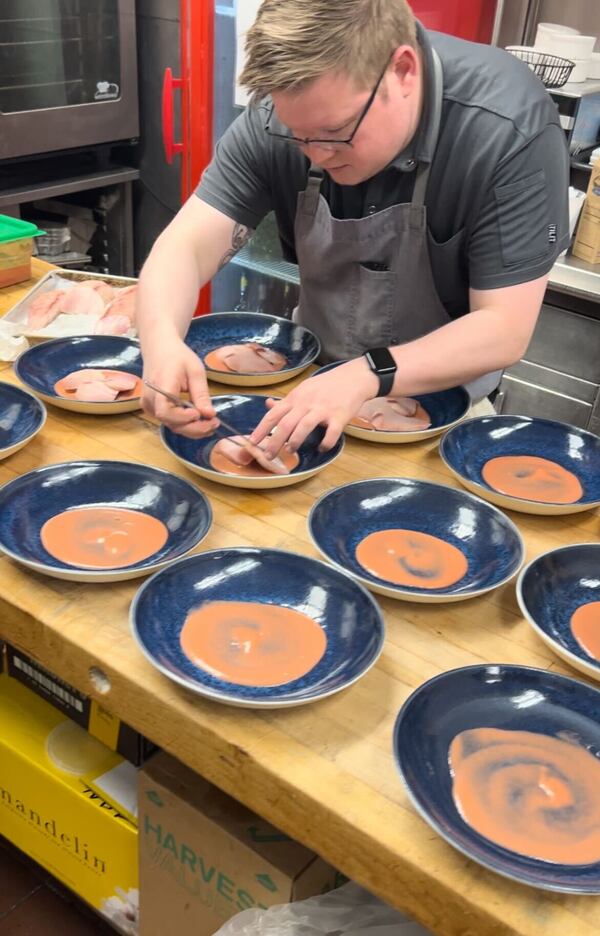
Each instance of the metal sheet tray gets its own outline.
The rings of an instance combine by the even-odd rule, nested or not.
[[[31,302],[41,294],[56,289],[69,289],[85,280],[100,280],[119,288],[135,285],[138,281],[134,278],[61,269],[49,271],[21,300],[6,313],[2,320],[12,325],[15,333],[33,339],[46,339],[58,337],[71,337],[77,335],[93,334],[97,318],[89,315],[71,315],[61,314],[45,328],[38,330],[31,330],[27,324],[27,314]],[[136,337],[136,331],[133,327],[128,333],[128,337]]]

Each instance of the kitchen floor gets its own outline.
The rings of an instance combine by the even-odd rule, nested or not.
[[[74,895],[42,869],[0,836],[0,936],[114,936],[115,931],[100,919]]]

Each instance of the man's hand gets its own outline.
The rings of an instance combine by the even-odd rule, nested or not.
[[[280,401],[269,400],[269,413],[263,418],[250,437],[252,441],[258,444],[272,432],[272,437],[264,448],[268,457],[275,457],[285,443],[293,451],[297,450],[309,434],[319,425],[327,427],[319,449],[326,451],[333,447],[347,424],[356,414],[365,401],[374,397],[378,393],[379,379],[371,372],[365,359],[361,357],[341,365],[325,373],[305,380]]]
[[[179,339],[174,339],[168,343],[161,341],[156,354],[144,357],[144,377],[162,389],[177,395],[187,391],[195,409],[177,407],[163,396],[145,387],[143,392],[142,403],[144,411],[153,416],[173,431],[192,438],[200,438],[212,432],[219,425],[208,391],[204,367],[197,355]]]

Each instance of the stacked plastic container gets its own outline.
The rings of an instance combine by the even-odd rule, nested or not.
[[[34,224],[0,214],[0,288],[10,286],[31,279],[31,259],[33,247],[33,238],[42,232]]]

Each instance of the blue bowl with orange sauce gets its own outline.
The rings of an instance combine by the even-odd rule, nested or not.
[[[393,733],[394,757],[408,795],[418,813],[449,844],[479,864],[505,877],[537,888],[574,894],[600,894],[600,863],[577,865],[560,864],[525,856],[496,844],[466,823],[455,804],[452,792],[453,781],[449,764],[449,749],[454,738],[463,731],[480,728],[533,732],[581,745],[600,760],[600,691],[581,681],[543,670],[521,666],[482,664],[447,671],[425,682],[410,695],[398,714]]]
[[[162,426],[160,430],[160,437],[166,449],[191,471],[206,479],[228,486],[251,489],[272,489],[289,486],[306,480],[326,468],[343,453],[345,437],[341,436],[330,451],[320,451],[319,447],[324,435],[324,427],[316,427],[307,437],[298,450],[299,465],[287,474],[281,475],[271,473],[257,477],[229,474],[217,470],[211,463],[211,451],[223,437],[230,435],[227,431],[196,439],[189,438]],[[266,403],[268,397],[256,394],[228,394],[211,397],[217,416],[221,415],[231,425],[238,429],[241,434],[250,435],[268,411]]]
[[[185,338],[186,344],[204,361],[207,354],[225,345],[255,343],[284,355],[288,364],[281,370],[269,373],[243,373],[218,371],[206,365],[207,376],[211,381],[238,386],[263,386],[275,384],[292,378],[300,373],[316,360],[320,352],[320,343],[316,335],[308,329],[287,319],[258,312],[239,311],[206,314],[193,319]]]
[[[384,430],[363,427],[349,423],[344,430],[347,434],[368,442],[395,444],[423,441],[438,435],[458,424],[467,417],[471,404],[471,398],[464,386],[457,386],[440,391],[414,395],[411,397],[427,412],[432,424],[426,429],[408,429],[400,431]],[[328,372],[346,362],[337,361],[325,365],[311,375],[312,378]]]
[[[143,368],[140,346],[137,340],[121,336],[91,335],[51,339],[34,345],[22,353],[14,363],[14,371],[23,384],[44,401],[57,407],[75,412],[97,415],[113,415],[133,411],[141,407],[141,396],[127,397],[110,402],[92,402],[63,397],[56,392],[55,384],[70,373],[85,369],[119,370],[141,379]]]
[[[129,612],[134,637],[142,653],[162,673],[180,685],[206,698],[232,705],[259,708],[289,707],[316,701],[348,687],[364,676],[377,660],[384,643],[384,621],[378,605],[366,589],[324,562],[302,555],[275,549],[241,547],[203,552],[173,564],[144,583],[136,595]],[[180,636],[187,614],[210,601],[253,602],[283,606],[307,615],[324,629],[327,640],[325,654],[313,668],[300,678],[279,686],[248,686],[225,681],[192,662],[181,649]]]
[[[584,543],[553,549],[537,557],[521,570],[516,586],[518,603],[523,614],[538,636],[569,664],[593,679],[600,680],[600,661],[586,651],[574,636],[571,625],[571,619],[576,610],[583,605],[600,602],[600,543]],[[600,634],[600,613],[598,630]]]
[[[451,429],[443,436],[439,448],[440,456],[448,468],[467,489],[500,507],[526,513],[549,515],[569,514],[594,508],[600,505],[600,438],[590,432],[568,424],[546,419],[514,415],[495,415],[472,418]],[[552,461],[576,476],[583,490],[583,495],[574,503],[558,504],[512,496],[494,490],[483,478],[482,471],[487,461],[498,456],[534,456]]]
[[[498,509],[459,489],[410,478],[377,478],[345,484],[324,494],[312,507],[308,520],[309,532],[316,546],[329,561],[374,591],[393,598],[431,603],[457,601],[480,595],[509,581],[519,570],[524,558],[524,545],[517,527]],[[389,529],[412,530],[439,538],[460,550],[469,562],[465,576],[453,584],[438,589],[395,584],[377,576],[362,566],[356,558],[356,547],[367,535]]]
[[[46,419],[46,410],[44,404],[27,391],[6,382],[0,382],[0,459],[6,458],[16,452],[36,436],[44,426]]]
[[[185,555],[198,545],[208,532],[212,521],[212,513],[209,501],[196,487],[184,479],[160,469],[136,463],[115,461],[76,461],[39,468],[17,477],[0,488],[0,550],[16,562],[34,571],[65,580],[106,583],[147,575]],[[148,558],[121,568],[95,570],[71,565],[56,558],[45,549],[39,534],[45,522],[63,511],[84,506],[117,507],[136,510],[160,520],[168,529],[168,538],[163,547]]]

